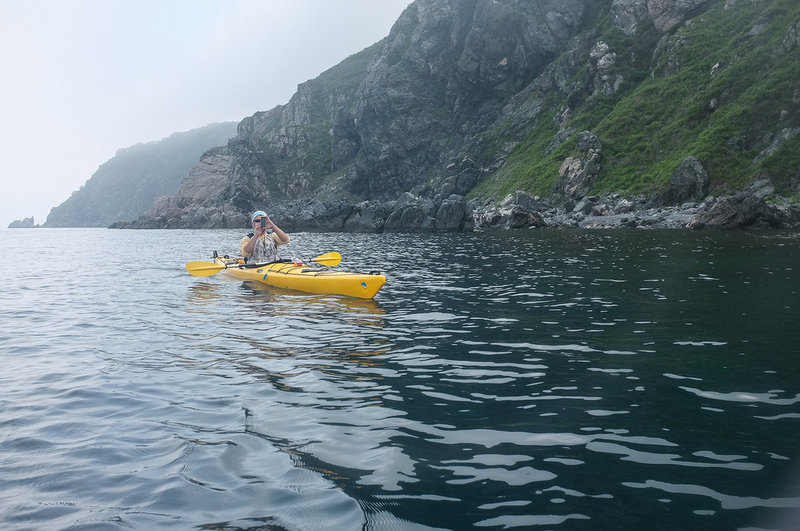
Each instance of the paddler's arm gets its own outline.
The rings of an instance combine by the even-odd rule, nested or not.
[[[248,236],[244,236],[240,243],[240,255],[244,257],[248,257],[252,255],[252,247],[250,252],[244,250],[249,246],[247,245],[255,239]]]
[[[245,236],[242,240],[240,245],[240,249],[241,253],[244,257],[248,257],[252,255],[255,245],[259,236],[265,232],[265,228],[259,225],[254,228],[255,234],[251,237]]]
[[[283,245],[289,243],[290,237],[282,230],[278,226],[274,224],[268,216],[264,216],[266,217],[266,227],[272,229],[274,234],[273,238],[277,245]],[[277,236],[277,238],[274,237]]]

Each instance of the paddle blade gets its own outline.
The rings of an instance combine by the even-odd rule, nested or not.
[[[311,260],[322,265],[331,266],[336,266],[340,264],[341,260],[341,256],[339,252],[329,252],[314,258]]]
[[[194,261],[186,264],[186,269],[191,275],[199,277],[206,277],[211,276],[226,268],[225,265],[202,261]]]

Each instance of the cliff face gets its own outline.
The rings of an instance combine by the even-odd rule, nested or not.
[[[380,59],[368,72],[357,94],[355,113],[362,142],[362,154],[345,181],[346,189],[356,196],[371,199],[389,199],[441,175],[447,165],[482,148],[482,136],[508,119],[506,106],[513,105],[513,98],[531,84],[553,60],[570,47],[570,39],[584,28],[590,0],[567,2],[555,0],[535,2],[434,1],[414,3],[400,18],[390,34]],[[457,191],[465,195],[475,182],[463,182]],[[527,128],[538,118],[531,113],[523,119]],[[490,159],[503,156],[502,151],[489,154]]]
[[[800,130],[800,76],[797,69],[800,8],[791,0],[417,0],[401,15],[387,38],[303,84],[287,104],[243,119],[228,145],[206,153],[174,195],[160,198],[133,227],[243,227],[251,210],[267,208],[290,230],[470,230],[476,199],[500,198],[517,189],[541,196],[543,204],[568,210],[587,195],[606,192],[647,195],[651,201],[683,195],[680,191],[665,195],[670,175],[691,155],[707,179],[705,192],[735,191],[757,176],[770,178],[781,192],[791,193],[797,188],[798,161],[788,156]],[[766,83],[754,88],[742,85],[742,73],[767,59],[773,64],[755,66],[767,72],[751,74]],[[768,85],[782,78],[780,91]]]

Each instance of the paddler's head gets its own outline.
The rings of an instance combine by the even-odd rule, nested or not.
[[[254,212],[251,216],[251,224],[257,223],[260,222],[259,217],[266,217],[266,213],[263,211],[259,210]]]

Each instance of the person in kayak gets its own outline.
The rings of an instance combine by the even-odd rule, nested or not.
[[[243,257],[247,258],[249,262],[262,263],[273,262],[280,259],[277,250],[278,246],[289,243],[290,239],[288,235],[272,222],[264,211],[258,210],[251,215],[251,221],[254,232],[247,235],[242,238],[240,246],[240,252]]]

